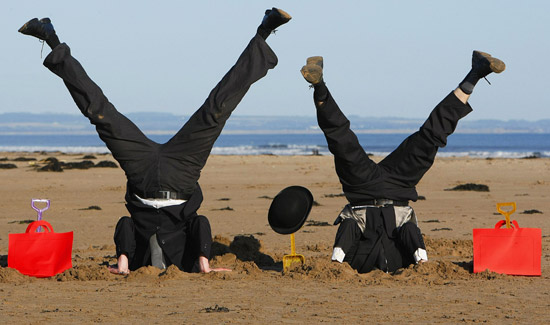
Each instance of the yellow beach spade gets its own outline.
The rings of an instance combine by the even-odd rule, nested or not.
[[[300,254],[296,254],[295,249],[295,235],[293,232],[290,236],[291,240],[291,254],[289,255],[285,255],[283,258],[283,271],[287,271],[290,266],[295,263],[299,263],[302,264],[306,261],[304,256]]]
[[[311,210],[313,202],[313,197],[310,191],[304,187],[298,186],[291,186],[284,189],[275,196],[269,210],[268,217],[268,221],[273,230],[280,234],[291,234],[291,254],[283,256],[283,269],[286,271],[293,263],[304,263],[306,258],[302,255],[296,254],[295,249],[295,232],[299,230],[305,222]]]

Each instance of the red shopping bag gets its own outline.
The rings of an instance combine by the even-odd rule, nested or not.
[[[8,267],[16,269],[21,273],[26,275],[38,277],[49,277],[60,273],[72,267],[71,257],[73,240],[73,232],[59,233],[55,233],[51,224],[43,220],[30,223],[25,233],[19,234],[9,234],[8,261]],[[44,232],[35,232],[38,227],[44,228]]]
[[[515,275],[541,276],[541,240],[542,236],[540,228],[520,228],[516,220],[510,221],[509,215],[514,212],[516,207],[514,202],[509,203],[497,203],[497,210],[506,216],[506,220],[501,220],[496,224],[494,229],[473,229],[473,262],[474,266],[473,273],[483,272],[487,269],[494,272]],[[512,211],[505,211],[501,210],[501,206],[513,206]],[[505,225],[508,227],[504,229],[500,228]]]

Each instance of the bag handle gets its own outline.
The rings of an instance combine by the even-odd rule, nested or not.
[[[506,224],[506,220],[501,220],[495,224],[495,229],[499,229],[504,225]],[[512,225],[510,228],[506,227],[509,229],[518,229],[520,228],[516,220],[512,220],[511,223],[513,224],[513,228]]]
[[[506,202],[502,203],[497,203],[497,211],[506,217],[506,226],[507,230],[512,228],[510,222],[510,215],[516,211],[516,202]],[[500,209],[503,207],[507,207],[505,206],[513,208],[511,210],[507,210],[507,211]]]
[[[45,233],[47,232],[54,233],[53,227],[52,227],[50,223],[44,220],[39,220],[41,221],[35,221],[29,224],[26,230],[26,233],[34,232],[38,232],[37,228],[42,227],[44,227],[45,231],[43,232]],[[47,228],[48,231],[46,231]]]

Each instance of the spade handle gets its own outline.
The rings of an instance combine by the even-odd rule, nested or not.
[[[295,255],[295,235],[293,232],[290,236],[291,242],[291,255]]]
[[[512,228],[510,222],[510,215],[516,211],[516,203],[514,202],[506,202],[502,203],[497,203],[497,211],[506,217],[506,228],[510,229]],[[511,207],[511,210],[503,210],[502,207]]]

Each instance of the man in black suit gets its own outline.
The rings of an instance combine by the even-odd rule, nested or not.
[[[131,217],[121,217],[116,227],[114,237],[118,262],[117,267],[109,267],[112,273],[125,274],[142,266],[151,265],[164,268],[172,264],[187,272],[208,272],[228,269],[211,269],[209,265],[210,250],[212,239],[210,225],[206,217],[197,215],[197,211],[203,199],[198,180],[215,141],[221,132],[228,118],[253,83],[265,76],[269,70],[276,66],[278,59],[266,42],[266,38],[279,26],[289,21],[292,17],[282,10],[274,8],[267,11],[254,36],[235,64],[211,92],[203,105],[192,115],[187,123],[166,144],[159,144],[150,140],[129,120],[115,109],[100,89],[90,78],[77,60],[71,56],[70,48],[60,41],[49,18],[32,19],[20,28],[18,32],[36,37],[46,42],[53,51],[45,58],[44,65],[62,79],[82,114],[88,118],[126,174],[127,180],[126,205]]]
[[[426,121],[419,130],[408,137],[391,153],[377,164],[371,160],[360,144],[356,136],[350,128],[350,122],[339,108],[323,80],[323,58],[319,56],[308,58],[306,64],[301,70],[302,75],[314,88],[314,101],[317,113],[318,123],[325,135],[329,149],[334,156],[335,168],[348,203],[334,223],[340,224],[334,243],[332,260],[342,263],[347,262],[362,274],[376,268],[389,272],[413,264],[428,261],[426,249],[413,209],[409,205],[409,201],[416,201],[418,197],[415,187],[423,176],[433,164],[438,148],[446,146],[447,137],[453,133],[459,120],[472,111],[468,100],[477,82],[492,72],[501,73],[505,68],[505,64],[500,60],[486,53],[473,51],[471,70],[457,88],[442,100],[433,110]]]

